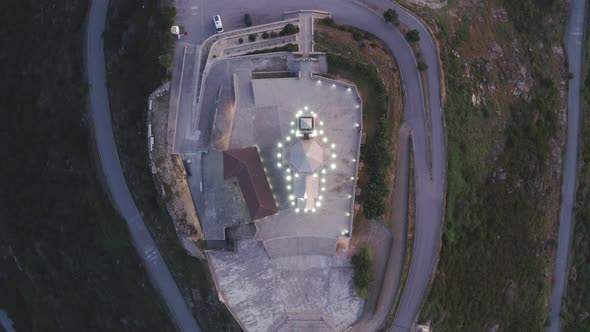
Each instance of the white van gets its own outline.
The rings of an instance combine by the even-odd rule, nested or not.
[[[221,33],[224,32],[224,31],[220,15],[215,15],[213,18],[215,26],[216,31],[217,33]]]

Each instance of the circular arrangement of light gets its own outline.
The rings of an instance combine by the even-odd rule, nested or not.
[[[336,162],[337,154],[333,152],[336,146],[334,143],[328,144],[330,141],[323,131],[324,121],[319,121],[317,113],[309,110],[309,106],[304,106],[303,109],[299,109],[295,114],[296,121],[290,121],[289,135],[285,136],[281,141],[277,142],[277,147],[276,156],[277,160],[276,167],[284,169],[284,177],[286,184],[286,188],[288,192],[288,199],[291,206],[295,207],[295,212],[298,213],[316,212],[316,209],[322,206],[323,195],[320,194],[314,204],[314,208],[308,209],[301,209],[296,207],[296,201],[299,199],[306,199],[301,197],[296,197],[293,193],[293,179],[301,177],[298,173],[292,169],[289,162],[286,158],[288,155],[288,150],[291,148],[293,140],[300,139],[305,135],[300,131],[297,125],[299,117],[306,116],[310,116],[314,118],[314,122],[320,125],[316,129],[314,125],[313,131],[309,135],[312,139],[316,139],[317,143],[323,142],[324,146],[321,147],[325,150],[331,150],[326,155],[331,159],[329,163],[326,160],[319,170],[313,173],[313,177],[319,177],[318,185],[321,193],[327,190],[325,186],[327,181],[326,176],[328,171],[337,169]]]

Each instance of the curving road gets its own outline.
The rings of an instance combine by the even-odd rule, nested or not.
[[[111,122],[106,79],[104,53],[102,35],[104,30],[109,0],[92,0],[87,27],[86,67],[90,89],[90,100],[94,139],[98,153],[101,169],[111,197],[119,212],[126,221],[136,249],[144,264],[152,282],[166,304],[173,319],[180,331],[200,331],[199,327],[187,306],[181,294],[140,215],[125,181],[116,148]]]
[[[219,0],[207,3],[197,0],[183,0],[183,4],[189,8],[198,7],[201,12],[187,21],[190,32],[184,42],[197,44],[214,33],[211,16],[221,14],[226,32],[243,26],[243,13],[251,13],[256,24],[260,24],[281,19],[283,12],[302,9],[313,9],[331,12],[336,21],[371,32],[387,44],[398,62],[402,78],[404,93],[404,107],[405,121],[412,130],[414,142],[414,156],[416,208],[415,235],[412,263],[397,315],[394,321],[393,331],[408,331],[415,321],[426,293],[438,259],[438,251],[441,235],[442,213],[444,201],[446,163],[440,88],[438,55],[435,44],[423,23],[403,8],[386,0],[365,0],[364,4],[351,0],[286,0],[282,1],[270,0],[254,0],[237,4],[234,0]],[[382,12],[388,8],[393,8],[399,13],[400,21],[405,25],[420,32],[421,39],[419,43],[424,62],[428,65],[426,88],[428,96],[423,95],[423,83],[416,68],[416,60],[409,45],[402,34],[390,24],[386,23],[382,17]],[[424,105],[429,105],[430,118]],[[427,127],[432,128],[430,134]],[[178,12],[184,11],[180,7]],[[392,287],[396,285],[383,285]]]
[[[553,281],[554,282],[550,301],[549,313],[550,325],[547,331],[558,332],[561,328],[561,318],[562,300],[565,295],[568,273],[569,252],[571,244],[576,188],[576,180],[578,149],[580,130],[581,94],[583,71],[582,67],[585,24],[586,0],[572,0],[570,6],[570,13],[564,38],[569,64],[569,72],[573,73],[573,79],[569,80],[568,91],[567,141],[562,188],[562,199],[560,213],[560,220],[558,236],[558,243]]]

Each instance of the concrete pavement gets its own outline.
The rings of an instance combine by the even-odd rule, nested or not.
[[[87,29],[86,62],[87,72],[90,88],[90,100],[94,139],[98,153],[101,169],[111,197],[117,209],[127,223],[135,247],[147,271],[154,286],[163,299],[173,319],[180,331],[200,331],[199,327],[181,294],[140,215],[125,181],[117,152],[112,128],[106,80],[104,52],[102,34],[104,30],[109,0],[92,0],[91,4]]]
[[[581,94],[583,71],[582,65],[583,59],[584,32],[586,28],[585,22],[586,0],[572,0],[570,4],[570,12],[565,37],[565,45],[567,53],[569,66],[569,72],[573,73],[573,78],[569,80],[568,91],[567,141],[562,188],[562,197],[558,238],[558,243],[553,281],[554,282],[550,301],[549,313],[550,325],[547,331],[554,332],[561,331],[561,316],[562,303],[566,288],[567,281],[573,222],[573,211],[575,204],[577,166],[578,162],[578,149],[580,130]]]

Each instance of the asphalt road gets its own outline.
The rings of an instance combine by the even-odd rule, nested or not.
[[[416,208],[415,236],[412,261],[407,282],[395,321],[393,331],[407,331],[415,321],[438,259],[438,248],[441,236],[442,209],[444,201],[446,163],[438,65],[438,54],[432,39],[421,21],[401,7],[386,0],[366,0],[362,3],[350,0],[286,0],[282,1],[270,0],[256,0],[237,3],[232,0],[219,0],[205,4],[198,0],[194,0],[193,5],[185,0],[183,4],[186,8],[178,8],[179,13],[185,10],[195,19],[202,19],[201,24],[191,24],[193,30],[183,41],[197,44],[213,33],[212,15],[220,14],[226,31],[244,27],[243,20],[244,13],[251,13],[255,24],[262,24],[281,19],[283,12],[301,9],[313,9],[331,12],[335,20],[371,32],[386,43],[393,53],[400,67],[404,92],[404,108],[405,120],[413,132],[414,144],[414,160]],[[416,60],[409,45],[402,34],[390,24],[386,23],[382,17],[382,13],[387,8],[396,9],[403,24],[419,31],[421,36],[420,45],[423,60],[428,66],[426,86],[429,95],[423,96],[423,83],[416,68]],[[425,104],[428,103],[431,116],[427,116]],[[430,134],[427,129],[427,121],[432,130]],[[198,7],[199,13],[191,11]]]
[[[187,306],[181,294],[140,215],[125,181],[116,148],[111,122],[106,81],[105,64],[102,35],[104,28],[109,0],[92,0],[91,5],[87,30],[86,61],[87,71],[90,88],[91,116],[94,127],[94,138],[100,161],[101,170],[113,201],[119,212],[127,223],[135,247],[144,264],[153,284],[165,302],[173,319],[180,331],[200,331],[199,327]]]
[[[561,330],[561,316],[562,300],[565,294],[568,275],[568,264],[572,233],[573,221],[573,211],[575,204],[577,164],[580,129],[581,94],[583,71],[582,67],[583,57],[583,47],[585,24],[586,0],[572,0],[570,6],[570,12],[566,32],[564,37],[570,72],[574,74],[573,79],[569,80],[568,93],[567,140],[562,189],[562,197],[557,249],[554,276],[554,282],[550,302],[550,310],[549,314],[550,324],[548,331],[555,332]]]

